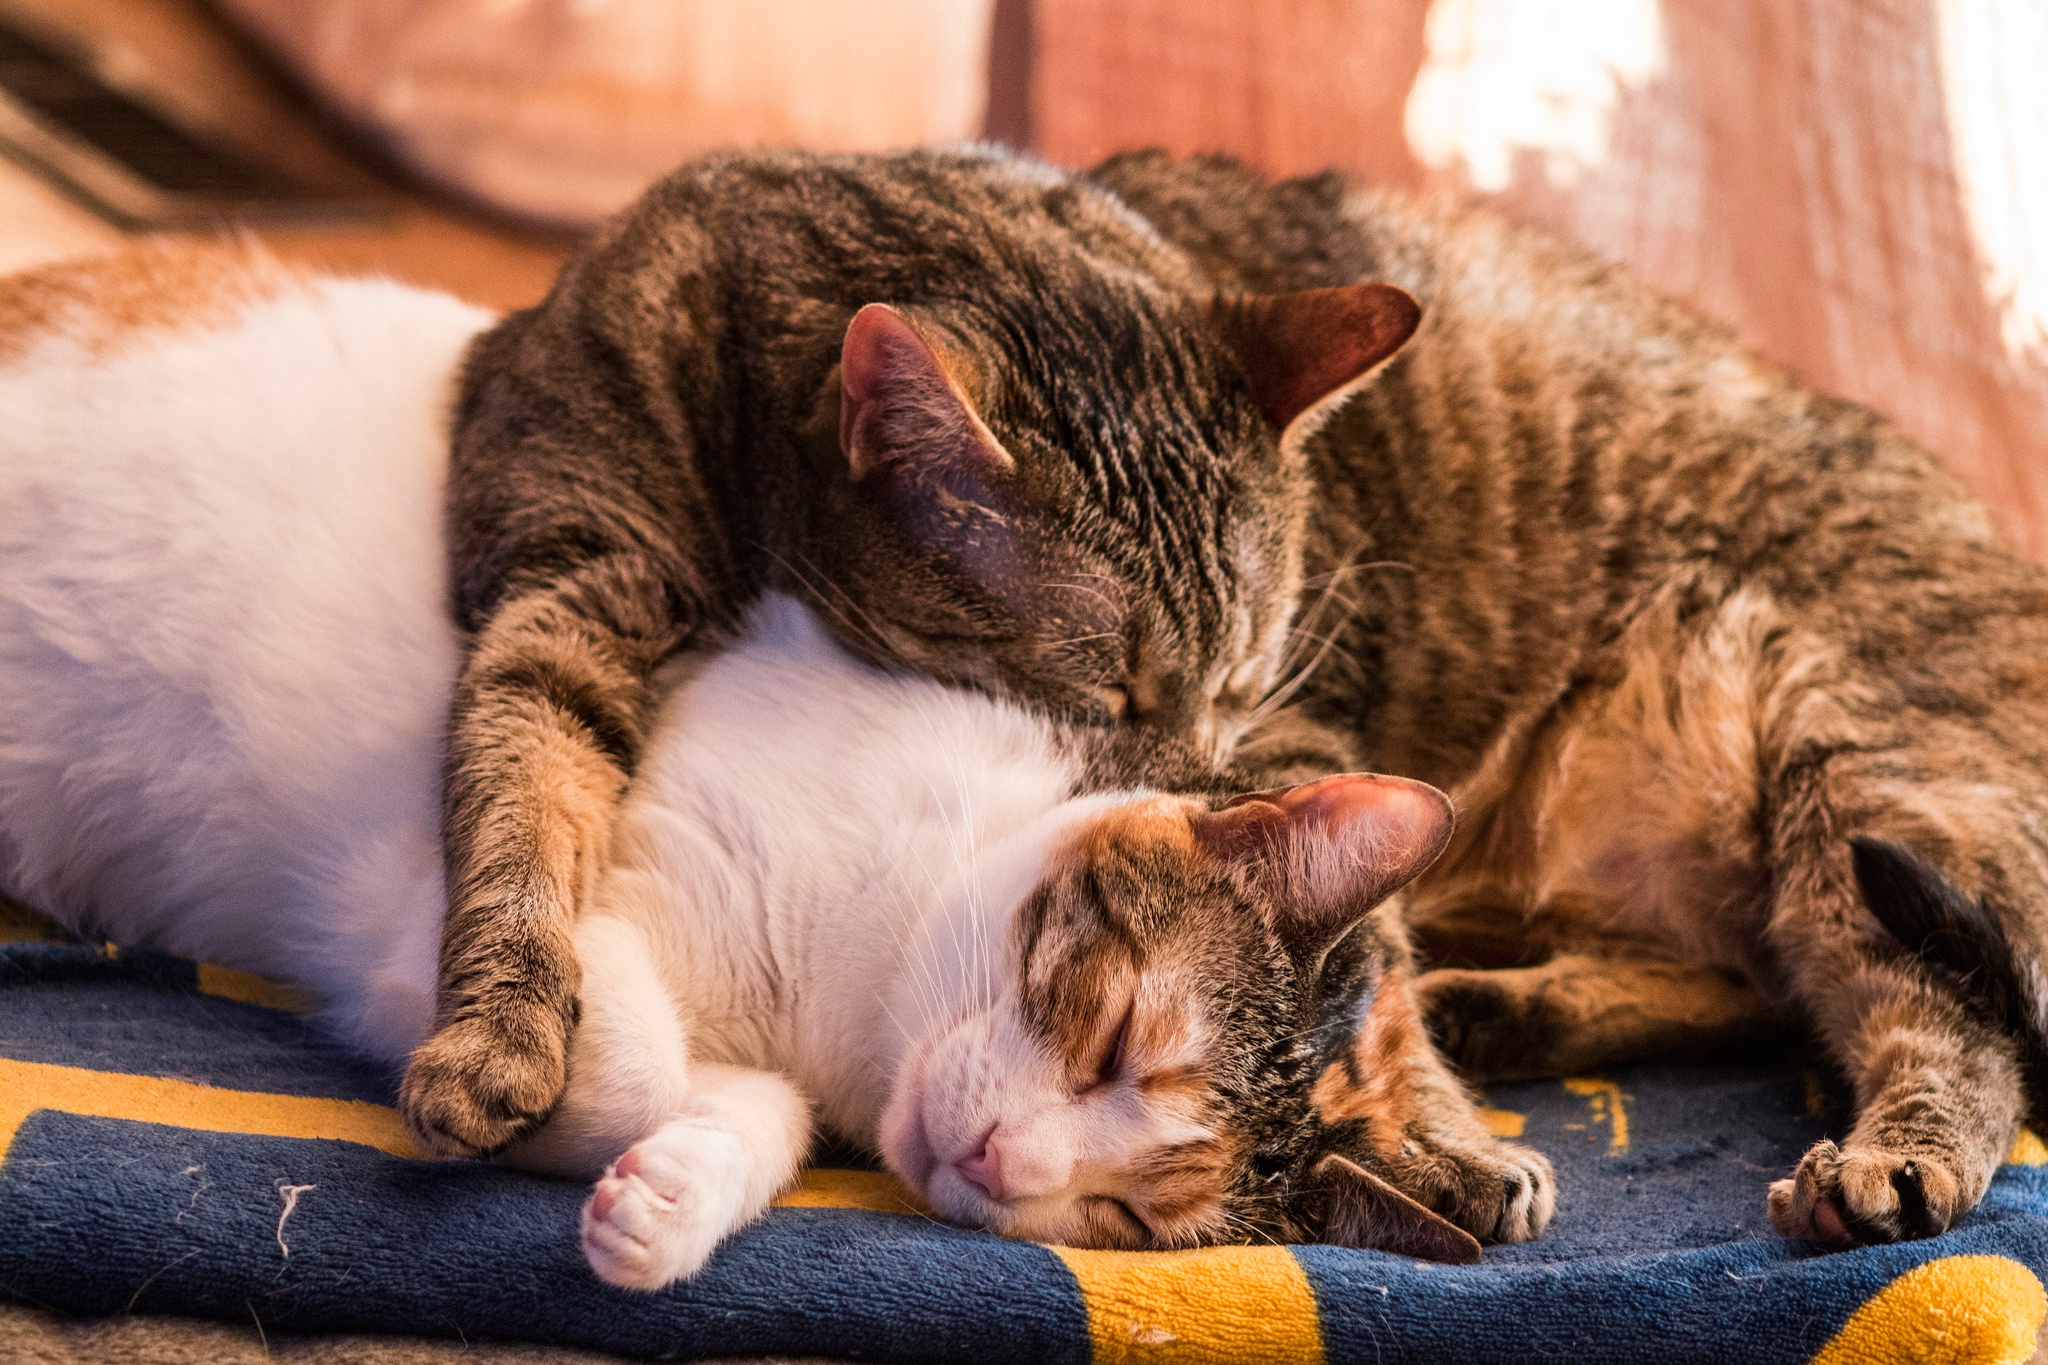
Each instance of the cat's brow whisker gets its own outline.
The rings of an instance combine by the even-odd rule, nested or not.
[[[1416,573],[1415,566],[1402,561],[1382,560],[1344,564],[1311,582],[1321,581],[1322,587],[1314,601],[1299,613],[1289,632],[1287,646],[1283,649],[1281,666],[1283,673],[1298,660],[1306,640],[1326,638],[1316,633],[1323,614],[1332,601],[1341,602],[1343,613],[1324,635],[1336,635],[1361,609],[1360,603],[1337,596],[1346,580],[1369,571],[1394,570]]]
[[[922,1024],[928,1030],[944,1016],[943,990],[931,974],[933,969],[926,955],[911,949],[903,925],[888,921],[888,928],[900,957],[908,959],[915,975],[908,978],[920,1010]],[[922,902],[907,886],[905,858],[914,858],[935,892],[941,889],[914,843],[907,843],[890,868],[892,878],[905,886],[904,895],[911,905],[914,919],[924,930],[929,945],[928,914],[916,914]]]
[[[801,556],[809,573],[770,546],[760,545],[761,549],[811,593],[821,607],[831,612],[852,636],[866,639],[877,652],[885,655],[889,653],[886,636],[852,597],[836,584],[807,556]],[[848,611],[858,614],[861,619],[857,622]],[[828,592],[837,598],[837,603],[827,596]]]
[[[1331,634],[1324,642],[1321,648],[1287,680],[1268,694],[1251,712],[1246,719],[1246,728],[1252,728],[1268,719],[1282,707],[1305,685],[1335,645],[1335,635]]]
[[[1067,637],[1046,642],[1046,648],[1064,648],[1097,640],[1122,638],[1119,632],[1105,631]]]

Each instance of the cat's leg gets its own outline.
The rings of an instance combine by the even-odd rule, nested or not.
[[[1472,1096],[1430,1043],[1408,973],[1399,906],[1391,901],[1374,912],[1365,926],[1388,942],[1395,967],[1379,985],[1350,1055],[1327,1071],[1313,1091],[1321,1120],[1336,1129],[1352,1124],[1368,1160],[1402,1191],[1484,1242],[1509,1243],[1533,1239],[1545,1229],[1555,1206],[1554,1176],[1546,1158],[1534,1149],[1504,1140],[1490,1131]]]
[[[687,1029],[658,973],[655,947],[631,918],[595,913],[578,923],[574,946],[584,975],[583,1016],[570,1044],[569,1082],[561,1103],[540,1130],[516,1142],[503,1154],[507,1163],[552,1174],[599,1179],[581,1219],[586,1256],[600,1276],[624,1287],[655,1288],[696,1271],[724,1237],[758,1215],[796,1172],[811,1137],[807,1103],[788,1081],[768,1073],[689,1060]]]
[[[1662,961],[1567,954],[1532,967],[1491,970],[1445,969],[1422,974],[1414,985],[1422,1015],[1437,1046],[1462,1075],[1474,1081],[1543,1078],[1578,1074],[1647,1058],[1702,1058],[1757,1040],[1776,1020],[1756,991],[1716,969]]]
[[[754,1070],[701,1064],[694,1070],[692,1095],[650,1135],[633,1146],[605,1172],[582,1211],[582,1240],[587,1259],[598,1276],[621,1287],[653,1290],[697,1272],[727,1235],[762,1215],[775,1195],[793,1179],[808,1148],[811,1130],[808,1106],[792,1084],[781,1076]]]
[[[654,702],[650,672],[686,632],[673,618],[670,588],[647,555],[621,551],[500,601],[479,632],[457,689],[449,732],[443,820],[448,892],[434,1033],[411,1055],[398,1105],[419,1144],[439,1156],[494,1152],[543,1123],[562,1095],[581,979],[572,945],[573,926],[605,862],[616,805],[637,756]],[[550,523],[550,555],[574,541],[567,531]]]
[[[1843,1142],[1822,1141],[1806,1154],[1791,1177],[1772,1185],[1768,1202],[1773,1224],[1782,1234],[1842,1245],[1938,1235],[1976,1205],[2015,1137],[2025,1107],[2014,1044],[1966,1006],[1954,984],[1905,954],[1874,923],[1857,886],[1843,826],[1912,847],[1945,846],[1945,837],[1887,816],[1822,815],[1808,793],[1800,793],[1782,830],[1779,890],[1768,932],[1796,991],[1829,1051],[1853,1085],[1857,1118]],[[1830,795],[1841,803],[1846,784],[1835,774]],[[2003,823],[1988,809],[1986,823]]]

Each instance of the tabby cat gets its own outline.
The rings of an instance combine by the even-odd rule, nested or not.
[[[1300,440],[1414,328],[1412,300],[1373,283],[1275,297],[1217,297],[1145,223],[1089,182],[985,148],[872,157],[730,154],[682,168],[597,232],[539,306],[504,319],[472,348],[456,419],[450,494],[455,606],[471,647],[452,713],[444,821],[450,894],[437,1032],[412,1058],[400,1104],[421,1143],[442,1154],[494,1151],[542,1121],[560,1096],[578,981],[569,935],[602,865],[618,798],[637,764],[654,707],[653,669],[674,651],[713,639],[769,588],[805,595],[872,662],[1011,697],[1074,722],[1143,721],[1146,732],[1110,764],[1225,751],[1273,680],[1298,586],[1303,495]]]
[[[849,654],[807,606],[771,593],[719,644],[671,660],[612,851],[574,933],[586,1001],[565,1101],[506,1156],[528,1167],[600,1180],[583,1214],[588,1259],[613,1283],[651,1288],[690,1273],[791,1178],[818,1125],[878,1152],[937,1210],[957,1221],[1080,1246],[1167,1246],[1285,1236],[1472,1260],[1478,1241],[1533,1237],[1551,1211],[1550,1172],[1539,1154],[1494,1140],[1430,1046],[1413,1003],[1400,924],[1373,907],[1442,850],[1450,815],[1442,794],[1415,782],[1350,775],[1229,802],[1088,784],[1107,731],[1070,727],[976,689],[883,672]],[[81,930],[264,974],[309,992],[329,1029],[374,1056],[398,1063],[430,1030],[445,889],[437,833],[446,711],[461,666],[442,520],[447,424],[460,356],[490,318],[453,299],[384,282],[303,278],[253,253],[183,248],[64,266],[0,281],[0,888]]]
[[[1586,257],[1469,207],[1421,204],[1325,175],[1269,185],[1230,163],[1134,154],[1092,173],[1227,289],[1272,292],[1386,278],[1414,293],[1426,312],[1414,342],[1311,443],[1315,493],[1307,572],[1326,587],[1308,621],[1328,647],[1270,734],[1330,770],[1369,765],[1448,788],[1462,811],[1457,837],[1405,909],[1434,971],[1419,982],[1436,1037],[1470,1076],[1542,1076],[1713,1048],[1804,1020],[1853,1084],[1856,1118],[1844,1142],[1819,1142],[1768,1195],[1779,1231],[1838,1245],[1939,1234],[1974,1206],[2013,1139],[2024,1109],[2013,1022],[1966,1000],[1954,976],[1909,956],[1871,911],[1923,928],[1942,920],[1930,875],[2037,965],[2048,949],[2048,583],[1994,534],[1982,509],[1926,454],[1865,408],[1816,394],[1739,347],[1726,332]]]

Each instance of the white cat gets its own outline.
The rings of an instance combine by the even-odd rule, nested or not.
[[[1433,858],[1449,831],[1448,803],[1420,783],[1347,775],[1229,805],[1139,791],[1081,794],[1083,762],[1053,724],[980,694],[878,672],[848,655],[800,603],[770,598],[721,653],[677,660],[605,874],[575,936],[585,983],[567,1096],[546,1126],[505,1155],[517,1165],[601,1177],[583,1213],[583,1246],[599,1275],[650,1289],[690,1273],[793,1178],[818,1124],[872,1148],[944,1216],[1006,1233],[1082,1245],[1169,1246],[1270,1235],[1464,1257],[1472,1239],[1394,1190],[1414,1161],[1432,1162],[1425,1194],[1481,1238],[1528,1238],[1548,1220],[1552,1188],[1541,1156],[1493,1141],[1422,1039],[1394,926],[1366,912]],[[81,930],[265,974],[306,988],[343,1039],[396,1064],[430,1027],[443,891],[436,837],[442,728],[463,645],[448,614],[441,517],[447,407],[466,342],[490,319],[451,299],[386,283],[301,278],[250,252],[155,251],[0,280],[0,874],[6,890]]]

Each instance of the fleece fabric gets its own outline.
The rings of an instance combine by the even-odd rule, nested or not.
[[[1841,1114],[1818,1079],[1786,1066],[1653,1067],[1491,1091],[1491,1122],[1546,1151],[1559,1173],[1559,1213],[1545,1238],[1454,1268],[1335,1248],[1256,1246],[1173,1253],[1098,1253],[1008,1241],[935,1222],[887,1174],[842,1166],[813,1170],[765,1219],[734,1237],[697,1279],[648,1296],[607,1287],[582,1264],[575,1231],[586,1188],[482,1164],[419,1161],[390,1108],[394,1079],[329,1046],[261,982],[155,954],[20,941],[0,948],[0,1290],[35,1304],[81,1314],[184,1312],[292,1333],[385,1332],[552,1343],[666,1358],[775,1354],[977,1365],[1103,1362],[1689,1362],[2004,1365],[2030,1359],[2048,1300],[2048,1149],[2025,1134],[1981,1208],[1941,1239],[1830,1255],[1771,1235],[1763,1192],[1815,1138],[1840,1131]]]

